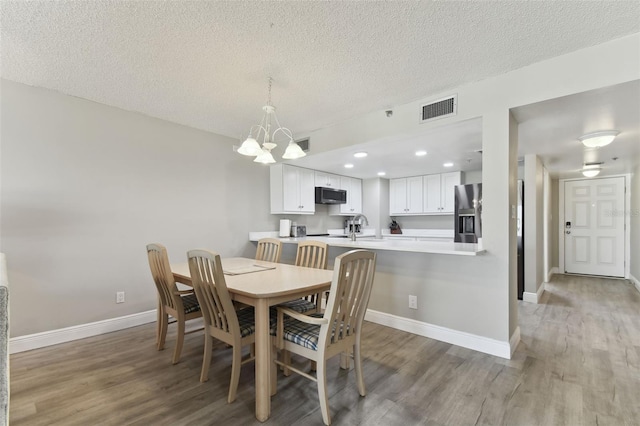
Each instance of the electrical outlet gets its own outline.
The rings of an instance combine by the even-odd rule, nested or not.
[[[116,303],[124,303],[125,301],[125,292],[123,291],[119,291],[121,292],[116,292]]]
[[[417,296],[413,295],[409,295],[409,308],[412,309],[418,309],[417,302]]]

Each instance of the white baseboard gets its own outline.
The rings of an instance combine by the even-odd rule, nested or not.
[[[542,295],[544,291],[545,286],[545,282],[542,282],[538,287],[538,289],[536,293],[528,292],[523,292],[523,301],[531,303],[539,303],[542,297]]]
[[[439,326],[419,321],[369,309],[365,316],[365,320],[375,323],[448,343],[485,353],[503,358],[510,359],[512,352],[512,342],[501,341]],[[519,342],[519,327],[517,330],[517,341]],[[512,341],[516,340],[512,335]]]
[[[639,280],[632,275],[629,275],[630,279],[635,286],[638,291],[640,292],[640,280]]]
[[[521,337],[520,327],[518,325],[515,330],[511,337],[509,342],[510,348],[510,355],[512,356],[516,349],[520,341]]]
[[[28,335],[11,338],[9,342],[9,353],[12,354],[62,343],[94,336],[124,329],[156,321],[157,319],[156,309],[148,311],[129,315],[96,322],[80,325]]]
[[[548,271],[546,279],[545,283],[546,282],[550,282],[552,278],[552,276],[559,273],[559,268],[557,267],[553,267]]]

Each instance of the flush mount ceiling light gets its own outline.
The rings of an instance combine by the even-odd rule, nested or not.
[[[605,131],[599,131],[586,134],[578,138],[586,147],[593,148],[597,148],[605,146],[611,143],[620,132],[613,130],[607,130]]]
[[[597,168],[583,169],[582,172],[583,176],[591,178],[596,176],[600,173],[601,169],[599,167]]]
[[[292,132],[287,128],[281,126],[275,112],[276,108],[271,104],[271,97],[272,77],[268,78],[268,98],[267,105],[263,106],[264,113],[260,124],[251,127],[249,135],[237,152],[246,156],[255,156],[254,162],[266,164],[275,163],[271,150],[277,146],[276,137],[277,133],[282,133],[289,141],[288,145],[282,157],[284,159],[297,159],[307,155],[293,139]],[[272,122],[278,125],[276,129],[272,131]],[[261,139],[261,143],[257,142]]]
[[[583,176],[591,178],[596,176],[600,173],[601,169],[601,165],[605,163],[603,162],[594,162],[590,163],[585,163],[583,167],[582,172]]]
[[[386,174],[386,172],[385,172],[381,171],[383,172],[378,172],[377,175],[380,176],[385,176]]]
[[[349,163],[348,163],[343,166],[346,168],[353,168],[354,166],[353,164]]]
[[[419,150],[415,152],[415,155],[418,156],[423,156],[427,155],[427,151],[423,150]]]
[[[354,157],[357,158],[362,158],[367,157],[368,153],[366,152],[358,152],[354,154]]]
[[[442,165],[445,167],[451,167],[455,164],[451,162],[447,162]]]

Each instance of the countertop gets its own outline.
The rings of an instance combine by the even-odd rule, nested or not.
[[[479,244],[432,241],[381,240],[370,237],[358,237],[357,241],[352,241],[348,238],[330,237],[313,237],[293,238],[287,237],[285,238],[279,238],[284,244],[296,244],[301,241],[312,240],[324,242],[331,246],[350,248],[361,248],[377,250],[396,251],[437,254],[454,255],[474,256],[485,253],[484,249],[478,247]],[[278,232],[250,232],[249,237],[250,241],[257,241],[262,238],[270,237],[278,239]]]

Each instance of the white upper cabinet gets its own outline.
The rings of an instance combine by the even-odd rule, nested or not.
[[[324,172],[319,171],[315,171],[315,186],[317,187],[340,188],[340,182],[341,176]]]
[[[284,164],[275,164],[270,167],[270,182],[271,214],[311,214],[315,213],[315,174],[313,170],[301,168]]]
[[[423,176],[403,178],[390,180],[390,215],[400,215],[421,214],[423,209]]]
[[[441,192],[442,208],[443,206],[442,213],[448,213],[453,214],[455,206],[455,186],[460,185],[461,183],[461,172],[455,172],[445,173],[441,175],[442,193]]]
[[[461,172],[453,172],[441,174],[427,175],[423,177],[423,183],[424,193],[423,197],[424,203],[423,212],[426,214],[454,214],[454,187],[461,184]]]
[[[362,180],[360,179],[343,176],[340,176],[340,183],[339,188],[347,191],[347,204],[331,205],[329,208],[329,215],[346,215],[350,216],[362,213]]]
[[[448,173],[395,179],[390,180],[390,216],[407,215],[419,215],[454,214],[454,186],[461,184],[461,171]]]

